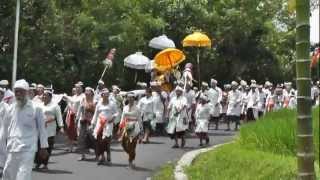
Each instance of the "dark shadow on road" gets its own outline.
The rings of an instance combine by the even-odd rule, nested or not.
[[[47,170],[33,170],[33,172],[47,174],[73,174],[73,172],[64,170],[57,170],[53,169],[49,169]]]
[[[190,146],[186,146],[183,148],[181,148],[181,150],[188,151],[192,150],[199,149],[199,147]]]
[[[127,164],[113,163],[111,165],[106,163],[107,164],[103,164],[103,166],[112,167],[126,167],[129,165]]]
[[[83,160],[79,161],[79,162],[83,161],[81,162],[97,162],[96,158],[95,157],[91,158],[87,158],[87,157]]]
[[[148,141],[150,142],[146,144],[166,144],[164,142],[160,142],[152,141]]]
[[[236,134],[234,133],[230,133],[216,132],[211,132],[207,134],[210,136],[232,136]]]
[[[136,171],[150,172],[153,170],[147,168],[136,166],[135,166],[133,170]]]

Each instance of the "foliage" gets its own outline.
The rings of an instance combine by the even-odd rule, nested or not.
[[[250,149],[257,149],[261,151],[270,152],[275,154],[295,156],[296,154],[296,112],[292,110],[285,109],[280,111],[267,114],[266,116],[259,120],[255,123],[249,124],[242,126],[240,131],[239,138],[239,142],[242,147]],[[315,149],[315,153],[317,161],[319,162],[319,107],[313,109],[313,124]]]
[[[250,150],[242,147],[239,143],[231,143],[218,148],[215,150],[202,154],[194,161],[192,166],[186,168],[186,171],[190,180],[203,180],[207,179],[218,180],[267,180],[280,179],[287,180],[296,179],[296,158],[292,156],[287,156],[279,155],[267,152],[258,151],[251,149]],[[319,168],[316,173],[319,175]]]
[[[81,80],[87,85],[95,86],[103,69],[102,61],[105,57],[106,52],[113,47],[117,48],[114,67],[106,75],[105,80],[108,86],[114,83],[119,83],[125,90],[135,86],[133,74],[135,71],[123,67],[123,59],[128,55],[140,50],[152,59],[157,51],[147,46],[150,39],[164,33],[174,40],[178,48],[182,48],[180,42],[186,35],[196,30],[205,31],[213,40],[213,48],[201,49],[201,71],[202,79],[217,78],[223,83],[238,78],[249,79],[254,78],[260,82],[268,79],[276,82],[284,80],[292,80],[294,52],[295,36],[293,16],[288,13],[285,4],[286,0],[272,0],[265,2],[254,0],[239,1],[235,0],[223,0],[215,1],[201,0],[197,1],[189,0],[125,0],[121,1],[111,0],[70,0],[66,1],[56,0],[21,0],[21,20],[19,42],[18,65],[18,78],[26,78],[31,81],[40,82],[47,84],[53,83],[58,90],[69,90],[74,82]],[[10,79],[11,74],[15,12],[15,2],[11,0],[1,0],[0,5],[0,21],[1,25],[0,34],[0,77]],[[195,63],[196,48],[184,48],[187,55],[187,61]],[[138,80],[144,80],[149,76],[142,71],[138,71]]]
[[[163,165],[158,172],[153,175],[152,180],[173,180],[174,178],[174,164],[172,163],[168,163],[164,165]]]
[[[187,168],[187,173],[190,180],[202,180],[206,179],[219,180],[244,180],[242,179],[251,180],[264,180],[279,179],[288,180],[295,179],[296,175],[296,158],[289,156],[282,156],[264,152],[244,149],[237,143],[232,143],[219,148],[216,150],[205,153],[201,155],[194,161],[193,165]]]
[[[296,141],[295,137],[296,129],[296,112],[293,110],[284,110],[267,114],[265,117],[254,123],[247,124],[241,127],[239,137],[234,143],[222,146],[212,151],[210,151],[199,156],[191,166],[187,169],[187,173],[190,179],[217,179],[221,180],[238,179],[269,179],[296,179],[297,164],[296,151]],[[319,107],[313,109],[313,121],[316,157],[316,169],[317,177],[320,177],[319,170]]]

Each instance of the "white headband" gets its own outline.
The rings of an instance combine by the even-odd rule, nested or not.
[[[29,90],[29,85],[27,81],[23,79],[19,80],[17,80],[14,85],[14,89],[18,88],[26,90]]]

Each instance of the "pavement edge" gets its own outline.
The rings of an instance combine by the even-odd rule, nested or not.
[[[224,145],[229,144],[234,142],[232,141],[233,142],[229,142],[221,144],[214,145],[210,147],[191,151],[184,154],[177,163],[176,167],[175,165],[174,176],[175,180],[188,180],[188,178],[186,174],[184,172],[184,167],[190,166],[193,161],[196,157],[202,153],[204,153],[217,148]]]

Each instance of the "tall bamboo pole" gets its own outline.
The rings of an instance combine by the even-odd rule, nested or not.
[[[309,23],[310,13],[310,4],[309,0],[296,0],[296,50],[297,54],[296,65],[297,85],[298,95],[297,99],[298,103],[297,108],[298,113],[297,124],[297,148],[298,170],[298,180],[315,180],[314,161],[313,139],[312,118],[311,84],[310,61],[310,57],[309,53],[310,49],[310,27]]]
[[[11,81],[12,86],[12,88],[16,80],[17,70],[17,61],[18,45],[18,35],[19,29],[20,13],[20,0],[17,0],[16,9],[16,15],[15,28],[14,43],[14,47],[13,62],[12,79],[12,83]]]

